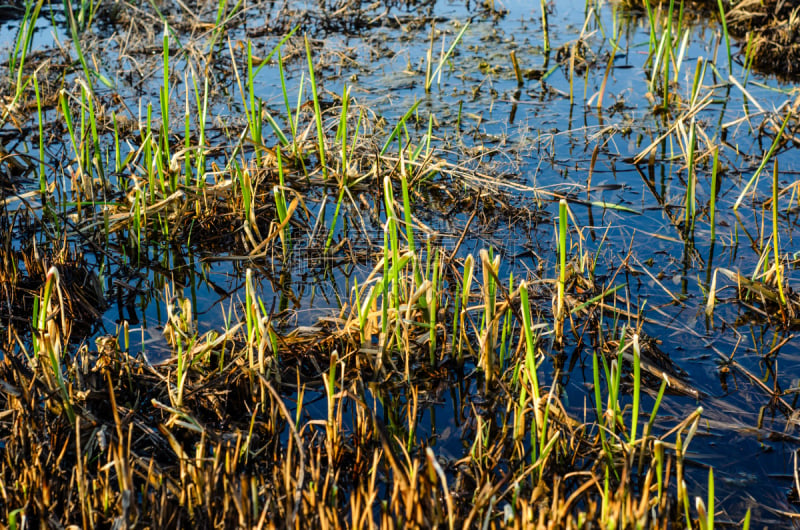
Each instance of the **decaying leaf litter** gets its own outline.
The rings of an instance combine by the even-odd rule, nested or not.
[[[310,10],[256,3],[146,6],[101,1],[72,7],[29,2],[10,48],[2,112],[3,180],[3,452],[1,502],[11,525],[228,526],[584,526],[588,520],[615,525],[744,524],[750,507],[764,525],[790,522],[797,496],[789,463],[773,497],[725,477],[715,485],[709,440],[731,431],[745,441],[793,442],[794,392],[782,389],[792,359],[797,299],[792,287],[795,186],[781,182],[775,159],[789,160],[796,127],[791,104],[766,106],[751,56],[724,71],[726,31],[716,30],[716,63],[687,55],[690,31],[679,3],[646,6],[647,19],[609,5],[588,4],[576,33],[553,32],[560,4],[524,12],[525,40],[509,39],[504,24],[518,6],[349,5]],[[721,385],[707,384],[668,347],[678,334],[714,356]],[[634,101],[619,85],[624,58],[647,51],[639,80],[647,101]],[[58,53],[41,53],[33,44],[37,17],[50,18]],[[390,94],[358,82],[366,57],[384,69]],[[571,103],[568,126],[540,127],[554,119],[542,109]],[[762,362],[756,369],[736,351],[747,340]],[[262,68],[282,81],[262,96]],[[384,37],[398,32],[409,50],[397,51]],[[735,9],[722,5],[735,44]],[[639,174],[640,193],[616,174]],[[745,110],[726,110],[725,97],[739,101]]]

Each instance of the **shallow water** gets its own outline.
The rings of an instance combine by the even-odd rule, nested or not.
[[[719,26],[702,18],[686,28],[687,49],[673,88],[683,98],[690,97],[698,57],[715,57],[716,72],[707,67],[701,90],[711,101],[696,117],[701,141],[724,139],[719,161],[726,169],[718,181],[716,239],[711,242],[708,212],[711,191],[710,162],[699,162],[695,230],[687,237],[682,226],[687,171],[674,134],[659,146],[651,163],[632,160],[667,129],[648,99],[648,22],[615,4],[556,1],[548,5],[551,53],[543,53],[540,8],[521,1],[504,2],[502,17],[469,2],[429,2],[426,7],[378,6],[359,20],[320,16],[297,3],[288,14],[275,5],[271,14],[251,9],[246,22],[226,34],[232,49],[249,36],[256,55],[264,55],[280,40],[279,24],[306,23],[318,62],[317,76],[326,104],[348,84],[356,99],[392,124],[419,99],[420,129],[408,131],[421,137],[431,114],[439,122],[434,134],[451,158],[517,184],[567,196],[582,239],[571,230],[572,246],[598,255],[596,275],[605,282],[625,262],[613,285],[622,285],[634,313],[642,309],[644,333],[659,340],[661,350],[688,375],[687,382],[704,396],[700,399],[671,395],[665,398],[663,431],[700,405],[707,420],[689,453],[696,468],[689,494],[703,495],[707,465],[715,469],[718,499],[735,521],[751,506],[755,517],[770,525],[775,514],[755,505],[793,511],[793,456],[798,436],[794,419],[771,405],[771,397],[736,370],[723,370],[722,355],[734,359],[793,405],[800,378],[800,345],[789,330],[779,330],[736,301],[735,289],[722,292],[713,320],[705,317],[706,292],[716,267],[725,267],[749,276],[759,269],[759,249],[771,234],[771,217],[761,206],[771,195],[771,164],[756,184],[756,200],[747,199],[735,214],[731,207],[773,140],[760,129],[767,113],[794,99],[793,87],[743,69],[739,43],[735,43],[733,71],[729,73]],[[131,351],[143,350],[156,363],[169,352],[161,332],[166,317],[165,300],[179,293],[193,300],[200,331],[218,328],[244,293],[244,264],[225,260],[222,249],[176,249],[153,243],[140,262],[107,260],[101,253],[87,253],[88,259],[104,266],[103,281],[109,306],[92,334],[114,333],[122,319],[131,323]],[[267,308],[282,314],[287,326],[314,324],[320,316],[338,312],[354,284],[370,273],[370,262],[320,269],[315,250],[298,246],[290,266],[276,267],[269,259],[253,264],[259,272],[258,292]],[[490,246],[503,255],[503,277],[537,271],[554,278],[557,201],[529,192],[513,191],[509,199],[517,214],[472,224],[459,256]],[[97,85],[106,98],[118,93],[133,120],[141,119],[149,101],[158,116],[160,29],[151,42],[126,42],[121,23],[103,19],[92,31],[107,41],[107,55],[93,58],[113,88]],[[434,436],[457,459],[463,433],[456,412],[473,391],[470,381],[462,384],[463,395],[432,389],[430,404],[422,408],[419,437]],[[580,416],[591,393],[591,345],[571,342],[559,354],[571,369],[559,375],[570,411]],[[216,88],[209,112],[220,138],[224,123],[245,114],[230,67],[209,64]],[[453,249],[470,212],[446,212],[435,197],[419,197],[415,214],[440,235],[441,246]],[[780,241],[789,286],[797,288],[797,205],[781,197]],[[469,19],[470,25],[428,95],[423,88],[432,21],[436,23],[434,58]],[[277,120],[285,119],[278,67],[271,63],[257,77],[257,93]],[[32,49],[56,49],[55,42],[68,40],[61,12],[40,19]],[[307,65],[300,45],[286,45],[288,94],[296,94]],[[205,49],[203,44],[186,59],[173,61],[174,99],[182,101],[190,73]],[[799,169],[797,149],[790,145],[779,150],[781,188],[794,184]],[[571,88],[568,60],[559,64],[559,56],[577,40],[583,28],[587,64],[576,68]],[[32,136],[17,144],[7,123],[2,131],[6,147],[36,154]],[[192,42],[207,43],[208,34],[188,26],[176,30],[182,47]],[[0,56],[13,45],[16,21],[1,25]],[[509,56],[513,49],[530,78],[518,87]],[[375,222],[362,247],[366,253],[383,243]],[[738,87],[721,82],[731,74],[747,87],[748,97]],[[66,143],[61,152],[49,151],[52,162],[71,156]],[[34,180],[17,183],[17,194],[39,186]],[[333,197],[328,197],[324,219],[331,221]],[[174,282],[183,292],[164,292]],[[164,3],[166,12],[180,11],[175,5]],[[351,206],[345,215],[356,217],[358,209]],[[169,119],[181,128],[182,115]],[[341,221],[335,239],[345,236]],[[322,196],[309,203],[318,210]],[[218,56],[228,56],[226,41]],[[602,208],[601,202],[627,209]]]

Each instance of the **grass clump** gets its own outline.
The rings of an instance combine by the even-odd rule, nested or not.
[[[176,299],[165,330],[173,354],[166,362],[151,366],[124,348],[126,335],[102,337],[94,347],[67,347],[58,316],[62,309],[53,287],[44,286],[39,321],[49,326],[37,338],[38,350],[59,353],[54,364],[8,354],[0,367],[4,383],[0,401],[5,414],[0,429],[5,451],[2,465],[4,509],[37,524],[193,526],[323,525],[402,527],[469,526],[480,523],[513,528],[540,523],[572,528],[593,521],[616,526],[659,526],[680,520],[690,509],[682,475],[683,458],[700,419],[700,410],[658,437],[652,429],[666,381],[662,383],[647,424],[640,430],[642,349],[638,335],[623,330],[618,341],[605,340],[608,350],[594,356],[597,421],[582,423],[571,416],[560,401],[558,385],[543,376],[545,344],[532,325],[529,285],[523,282],[494,307],[494,319],[511,321],[507,356],[484,391],[480,383],[488,374],[461,377],[448,349],[435,349],[436,363],[430,366],[422,307],[412,299],[403,324],[390,312],[389,334],[396,338],[382,354],[362,338],[358,314],[299,330],[279,330],[256,297],[247,298],[240,324],[201,335],[194,329],[188,300]],[[455,459],[446,457],[423,418],[427,402],[451,384],[457,393],[453,406],[464,453]],[[623,405],[628,368],[633,365],[633,410]],[[404,291],[413,280],[408,259],[400,277]],[[478,305],[467,319],[486,320],[486,308]],[[317,395],[328,404],[320,417],[312,408]],[[450,315],[435,322],[440,334]],[[446,307],[446,289],[435,294]],[[378,300],[372,317],[381,319]],[[478,352],[477,337],[467,339]]]
[[[254,138],[246,128],[212,180],[173,178],[172,172],[195,164],[163,159],[164,143],[154,136],[152,123],[139,136],[148,176],[129,176],[130,192],[100,218],[97,210],[75,215],[77,231],[104,227],[107,244],[127,244],[130,261],[147,259],[147,242],[195,239],[207,223],[222,222],[233,228],[226,258],[249,266],[273,252],[279,261],[290,255],[297,241],[318,233],[303,205],[336,197],[337,207],[358,192],[377,188],[378,223],[384,235],[369,263],[373,271],[361,285],[354,285],[338,316],[304,328],[287,327],[259,296],[257,270],[247,269],[244,301],[233,310],[228,327],[200,333],[191,301],[179,295],[175,283],[167,283],[166,359],[155,365],[131,349],[129,324],[89,345],[71,336],[61,263],[49,269],[32,310],[34,321],[32,350],[22,338],[0,363],[0,439],[3,443],[1,508],[8,518],[31,525],[243,527],[247,526],[468,527],[584,526],[591,521],[609,526],[660,526],[691,521],[693,511],[682,483],[684,454],[701,418],[699,411],[656,436],[654,419],[667,383],[661,384],[646,427],[640,428],[643,399],[640,335],[599,326],[593,335],[595,388],[594,420],[581,421],[561,403],[557,361],[552,376],[549,358],[562,356],[548,337],[575,331],[579,321],[614,322],[620,314],[603,303],[616,289],[600,289],[584,273],[587,256],[568,264],[566,203],[561,204],[559,280],[501,278],[501,256],[486,249],[464,258],[422,242],[424,227],[415,214],[415,194],[435,175],[449,174],[469,191],[466,173],[423,151],[429,139],[412,146],[406,134],[410,111],[388,136],[402,143],[386,142],[377,158],[378,134],[364,119],[370,112],[343,101],[342,115],[332,119],[317,107],[294,115],[311,128],[336,123],[313,141],[290,140],[293,147],[277,145],[271,160],[268,137]],[[439,435],[434,418],[445,389],[450,389],[454,435]],[[322,253],[335,258],[342,250],[328,235]],[[557,315],[542,310],[556,298]],[[339,138],[341,150],[322,146]],[[542,323],[558,319],[558,331]],[[260,140],[251,149],[244,138]]]

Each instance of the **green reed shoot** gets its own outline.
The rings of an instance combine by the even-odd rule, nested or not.
[[[38,0],[35,4],[30,0],[28,0],[23,18],[17,32],[17,36],[13,50],[9,58],[8,65],[9,71],[12,75],[16,74],[14,98],[16,100],[20,95],[27,83],[23,84],[23,72],[27,55],[31,48],[34,31],[44,0]]]
[[[669,82],[670,64],[673,53],[672,33],[673,29],[672,23],[674,8],[674,0],[670,0],[667,18],[667,24],[658,43],[652,63],[652,67],[650,81],[650,92],[655,93],[657,89],[657,82],[660,75],[663,83],[663,105],[666,110],[669,105]],[[654,27],[653,17],[650,15],[651,27]],[[654,33],[654,29],[650,30]]]
[[[711,181],[711,186],[710,209],[709,215],[710,225],[710,240],[715,242],[715,218],[716,208],[717,180],[719,147],[715,145],[713,152],[713,163]]]
[[[688,490],[685,481],[682,477],[679,481],[678,494],[678,498],[679,506],[682,505],[684,509],[684,517],[687,524],[687,530],[691,530],[691,525],[690,504]],[[683,458],[678,458],[678,465],[679,465]]]
[[[697,98],[699,94],[699,89],[702,83],[708,63],[702,57],[698,57],[695,72],[690,100],[690,107],[693,107],[697,101]]]
[[[99,163],[101,151],[99,134],[97,127],[97,121],[94,106],[94,98],[91,90],[81,81],[81,87],[82,95],[85,99],[88,110],[88,121],[91,134],[93,153],[87,157],[87,163],[95,168],[102,183],[105,189],[107,184],[105,176],[104,165]],[[87,144],[87,153],[90,147]]]
[[[540,0],[540,5],[542,17],[543,41],[543,51],[546,56],[550,51],[550,42],[548,24],[548,16],[547,9],[546,0]]]
[[[254,145],[256,162],[260,164],[263,148],[263,134],[262,127],[263,101],[255,96],[254,80],[262,69],[267,65],[272,56],[279,52],[282,45],[297,31],[298,27],[295,27],[286,35],[280,41],[267,55],[258,66],[254,68],[252,49],[252,44],[249,40],[246,47],[247,61],[246,79],[247,93],[246,97],[240,81],[239,86],[242,96],[250,132],[251,139]],[[265,117],[283,145],[289,145],[288,140],[272,117],[268,112]],[[285,96],[285,83],[283,87]],[[236,68],[234,62],[232,67]],[[230,55],[233,56],[233,50]]]
[[[276,208],[278,215],[278,220],[281,225],[283,225],[287,219],[288,215],[283,186],[273,186],[273,196],[276,204]],[[281,240],[284,257],[286,257],[289,248],[288,227],[284,226],[280,231],[279,236]]]
[[[390,177],[388,175],[384,177],[383,185],[384,191],[384,199],[386,210],[386,219],[385,230],[389,241],[385,237],[384,252],[384,257],[391,256],[392,269],[386,271],[392,275],[386,277],[386,281],[391,282],[392,290],[389,304],[390,304],[396,316],[399,315],[400,301],[400,280],[399,275],[400,271],[395,265],[400,262],[399,238],[396,213]],[[395,327],[395,334],[399,342],[399,327]],[[384,312],[384,319],[388,316]],[[387,249],[387,241],[389,245]]]
[[[685,203],[685,229],[688,234],[693,230],[696,213],[696,183],[695,185],[696,177],[694,165],[696,137],[696,124],[694,118],[691,122],[687,148],[688,153],[687,160],[687,187]]]
[[[714,478],[713,472],[713,468],[709,468],[708,489],[708,513],[707,526],[709,530],[713,530],[714,528],[715,497]]]
[[[170,96],[169,75],[169,30],[168,25],[165,20],[162,41],[163,84],[159,89],[159,95],[161,110],[162,125],[161,128],[161,148],[163,160],[168,164],[170,159],[169,132],[169,100]]]
[[[262,135],[262,102],[260,98],[256,98],[254,84],[254,74],[252,50],[252,43],[249,39],[247,42],[247,65],[246,78],[248,93],[248,101],[249,113],[246,109],[246,114],[249,121],[250,134],[254,147],[254,154],[256,162],[259,166],[262,164],[262,150],[263,146]],[[286,140],[284,136],[281,140]]]
[[[434,116],[432,113],[429,117],[428,130],[424,142],[426,151],[425,156],[428,157],[431,152],[431,143],[433,136],[433,130]]]
[[[783,136],[783,134],[789,119],[794,114],[788,110],[779,130],[774,139],[770,147],[753,176],[747,183],[734,204],[733,208],[735,212],[743,200],[747,192],[756,180],[767,164],[776,150]]]
[[[461,353],[461,321],[461,302],[463,290],[463,283],[457,281],[455,286],[453,318],[451,333],[451,355],[459,364],[462,360]]]
[[[196,124],[197,145],[194,155],[196,178],[198,184],[201,188],[205,181],[205,155],[206,133],[206,125],[208,106],[209,84],[208,76],[204,76],[204,81],[202,99],[199,91],[194,73],[192,73],[192,83],[197,113]]]
[[[192,183],[192,156],[194,153],[191,143],[192,139],[192,129],[189,92],[190,85],[189,82],[189,75],[187,71],[184,75],[184,137],[183,152],[185,152],[183,170],[184,176],[183,185],[188,189]]]
[[[92,201],[94,201],[94,190],[92,184],[91,171],[91,156],[89,143],[83,140],[87,138],[86,109],[87,104],[86,101],[85,92],[81,90],[79,105],[79,127],[78,131],[79,145],[80,152],[78,156],[80,159],[79,165],[82,170],[78,175],[81,180],[81,190]],[[79,197],[78,201],[83,201]]]
[[[434,19],[431,22],[430,39],[429,46],[426,53],[426,81],[432,78],[431,76],[432,72],[433,52],[435,40],[436,30],[436,24]]]
[[[512,345],[511,343],[512,323],[513,319],[506,313],[501,327],[500,348],[498,359],[498,368],[501,373],[503,372],[506,366],[506,360],[509,358]],[[513,271],[509,275],[508,285],[513,287],[514,283]]]
[[[227,4],[228,4],[227,0],[220,0],[217,6],[217,12],[215,20],[215,26],[219,27],[224,21],[226,16]]]
[[[608,444],[604,425],[605,421],[605,414],[601,397],[598,355],[597,351],[592,353],[593,371],[593,382],[595,398],[595,405],[601,442],[605,450],[608,451]]]
[[[456,46],[460,41],[470,24],[469,19],[463,26],[446,52],[440,58],[436,68],[429,76],[426,72],[426,78],[424,86],[426,94],[427,92],[428,94],[433,83],[434,78],[440,77],[440,74],[444,65],[449,59],[453,52]],[[430,66],[427,71],[430,72]]]
[[[245,316],[247,335],[247,342],[249,369],[255,371],[257,368],[254,353],[254,346],[261,341],[260,316],[253,278],[253,270],[248,268],[246,272],[245,291],[245,306],[244,310]]]
[[[25,515],[25,508],[23,507],[12,510],[8,514],[8,526],[9,530],[18,530],[25,527],[21,522],[26,520]]]
[[[179,311],[177,315],[174,314],[174,307],[168,307],[168,313],[170,317],[170,324],[178,328],[175,331],[176,361],[176,389],[174,393],[170,392],[170,399],[174,407],[179,408],[183,407],[183,397],[186,380],[191,362],[188,355],[191,353],[193,340],[184,346],[183,342],[184,340],[183,332],[188,326],[189,322],[186,321],[187,315],[183,312],[186,310],[191,311],[191,304],[188,299],[179,299],[178,303]],[[183,322],[176,322],[183,319]],[[187,316],[191,318],[191,313]]]
[[[536,361],[536,351],[535,347],[537,339],[533,329],[529,299],[529,295],[527,282],[523,280],[520,285],[520,291],[521,309],[523,320],[523,331],[526,349],[525,360],[526,374],[532,390],[532,394],[535,402],[538,406],[539,392],[539,385]]]
[[[517,401],[514,405],[515,409],[513,432],[512,435],[514,440],[521,441],[523,436],[526,431],[525,422],[525,414],[527,409],[528,395],[528,387],[524,384],[518,384],[519,380],[519,375],[521,371],[522,363],[517,363],[513,376],[512,381],[515,386],[519,386],[519,397]],[[531,447],[535,450],[534,446]]]
[[[361,132],[362,122],[364,115],[364,110],[360,108],[359,114],[352,137],[349,154],[347,156],[345,165],[346,169],[351,167],[352,159],[356,151]],[[366,177],[366,175],[348,182],[352,184],[356,183]],[[348,181],[350,181],[350,177],[348,175]]]
[[[667,48],[667,34],[665,31],[659,40],[652,63],[652,67],[650,81],[650,92],[655,93],[657,88],[657,84],[662,66],[663,63],[669,60],[667,56],[668,53]]]
[[[359,308],[359,328],[362,333],[362,340],[367,340],[366,332],[367,324],[367,320],[378,296],[382,294],[384,302],[388,301],[387,294],[387,286],[386,279],[394,277],[397,270],[402,270],[413,257],[411,253],[405,253],[396,264],[392,264],[391,268],[388,268],[389,258],[389,254],[385,253],[365,283],[360,296],[363,300]],[[383,270],[383,277],[364,294],[366,287],[371,281],[373,277],[377,275],[379,270]],[[388,317],[384,316],[382,320],[382,327],[388,323]],[[385,328],[381,330],[385,334]]]
[[[312,93],[316,126],[317,130],[319,154],[319,162],[322,169],[324,180],[328,177],[325,150],[325,138],[322,121],[322,113],[320,107],[318,89],[316,81],[310,47],[307,35],[304,38]]]
[[[501,335],[499,339],[499,345],[498,368],[501,373],[505,366],[505,360],[511,349],[511,330],[512,318],[510,313],[503,311],[503,317],[499,324]],[[509,279],[507,285],[511,288],[514,284],[514,276],[513,271],[509,273]],[[510,297],[515,297],[517,293],[511,293]]]
[[[77,15],[77,22],[80,28],[84,30],[88,29],[90,27],[100,3],[99,1],[93,0],[81,0],[79,4],[80,8]]]
[[[388,315],[389,303],[390,260],[390,255],[389,214],[387,213],[387,221],[384,226],[382,254],[383,274],[380,292],[382,294],[381,307],[381,333],[380,338],[383,349],[388,348],[389,341],[388,336],[388,329],[389,319]]]
[[[152,123],[152,104],[148,103],[146,110],[146,119],[145,126],[140,132],[141,140],[144,147],[143,154],[145,169],[148,180],[148,185],[149,201],[155,202],[156,183],[155,181],[154,164],[151,127]]]
[[[655,464],[657,479],[657,498],[662,499],[664,488],[664,470],[663,466],[664,462],[664,443],[660,440],[655,440],[653,444],[653,460]]]
[[[301,73],[295,107],[295,111],[293,112],[289,101],[282,59],[279,51],[279,60],[278,64],[282,91],[287,118],[292,136],[292,153],[296,155],[299,154],[297,142],[297,132],[299,125],[300,108],[303,100],[305,77],[305,72]],[[301,162],[305,172],[305,165],[300,157]]]
[[[112,119],[114,143],[114,155],[115,159],[114,170],[119,179],[124,178],[120,174],[123,167],[123,161],[121,157],[120,140],[120,134],[118,121],[116,112],[112,112]],[[127,188],[126,182],[120,179],[120,187],[123,188]]]
[[[656,39],[655,20],[655,16],[651,5],[650,0],[644,0],[644,4],[645,6],[649,24],[650,35],[649,36],[649,53],[652,55],[656,48]]]
[[[86,82],[89,83],[90,91],[93,93],[91,72],[89,68],[88,63],[83,53],[78,32],[79,25],[75,18],[74,13],[71,0],[63,0],[64,10],[67,16],[67,20],[72,39],[72,44],[84,72]],[[110,82],[103,77],[97,74],[104,84],[110,85]],[[85,12],[82,8],[81,13],[81,20],[85,18],[82,14]]]
[[[558,331],[557,336],[560,338],[564,315],[566,273],[567,233],[567,203],[565,199],[559,200],[559,237],[558,242],[559,262],[556,318]]]
[[[663,70],[663,100],[664,108],[668,110],[670,101],[669,94],[669,86],[670,58],[673,54],[672,43],[672,31],[674,7],[674,0],[670,0],[667,18],[667,26],[665,31],[666,41],[665,40],[666,46],[664,51]]]
[[[634,371],[633,376],[633,397],[632,414],[630,434],[630,443],[633,444],[636,442],[636,436],[637,432],[640,402],[641,377],[640,362],[640,351],[639,338],[638,334],[634,334],[633,339],[633,367]]]
[[[74,152],[78,158],[78,162],[80,163],[80,152],[76,138],[73,120],[66,93],[63,90],[59,92],[59,99],[62,111],[72,147]]]
[[[749,32],[747,42],[745,48],[744,71],[743,81],[742,83],[745,87],[747,84],[754,60],[756,55],[754,41],[755,43],[755,36],[756,32]]]
[[[720,19],[723,31],[723,35],[725,40],[725,44],[727,55],[728,72],[731,74],[733,70],[732,69],[732,57],[730,39],[729,35],[726,21],[726,17],[722,0],[717,0],[718,10],[719,8]]]
[[[280,50],[278,50],[278,64],[282,93],[283,96],[287,119],[293,140],[292,145],[295,153],[296,151],[297,124],[295,121],[291,106],[289,101],[282,56]],[[302,72],[300,83],[299,93],[302,94],[303,90],[304,74]]]
[[[328,374],[324,381],[327,400],[326,442],[329,448],[328,453],[329,460],[333,458],[333,451],[330,449],[338,446],[338,423],[335,414],[335,396],[336,370],[338,362],[338,353],[335,351],[331,354]]]
[[[60,276],[58,271],[54,266],[47,271],[45,284],[41,296],[36,298],[34,303],[33,316],[36,327],[36,332],[33,337],[33,348],[35,354],[42,366],[46,366],[40,357],[44,355],[49,366],[50,372],[44,375],[50,384],[54,383],[60,392],[65,410],[71,424],[75,423],[75,415],[64,379],[61,364],[62,344],[60,334],[65,328],[63,302],[60,289]],[[51,303],[54,296],[54,292],[58,293],[59,302],[62,307],[61,312],[61,332],[54,321],[55,314],[50,311]]]
[[[497,368],[496,349],[499,323],[496,317],[498,285],[497,281],[500,264],[500,255],[492,257],[486,249],[481,249],[479,253],[482,262],[484,307],[483,323],[481,331],[481,349],[482,367],[485,373],[485,378],[487,389],[492,382]]]
[[[341,99],[342,103],[340,117],[335,137],[336,141],[340,143],[341,171],[341,184],[345,185],[347,181],[348,170],[347,143],[347,116],[349,104],[349,87],[345,84],[343,88],[343,91]]]
[[[384,155],[395,139],[402,130],[407,120],[412,116],[419,106],[422,100],[418,100],[408,109],[395,126],[392,132],[384,144],[379,154],[380,156]]]
[[[688,46],[688,42],[690,33],[690,29],[686,29],[683,34],[678,51],[677,56],[674,57],[675,62],[674,79],[675,84],[679,81],[680,69]],[[683,4],[681,2],[681,7]]]
[[[37,106],[38,129],[39,139],[38,137],[39,159],[39,176],[40,192],[43,196],[42,199],[42,203],[45,204],[44,195],[47,190],[47,177],[45,169],[44,131],[44,118],[42,104],[38,82],[38,77],[34,74],[33,79],[36,102]]]
[[[784,291],[782,275],[782,266],[780,258],[779,247],[778,216],[778,201],[779,195],[778,191],[779,185],[778,177],[779,173],[779,169],[778,159],[776,158],[773,163],[772,209],[773,241],[776,281],[778,288],[781,303],[785,308],[787,304]]]
[[[644,437],[647,438],[651,432],[651,431],[656,419],[658,411],[666,389],[668,385],[668,382],[666,378],[662,377],[662,379],[648,422],[645,427]],[[638,335],[637,337],[637,344],[638,342]]]
[[[521,71],[515,50],[510,51],[510,57],[517,82],[517,86],[521,87],[524,83],[524,79]]]
[[[276,208],[278,215],[278,220],[282,227],[279,236],[281,240],[282,244],[284,258],[286,258],[290,247],[289,231],[289,227],[285,226],[288,215],[288,210],[285,192],[284,173],[281,147],[277,145],[276,150],[279,179],[279,185],[273,187],[273,196],[276,204]]]
[[[255,198],[255,192],[250,172],[248,168],[242,168],[234,159],[234,171],[235,179],[239,184],[239,188],[242,199],[242,205],[244,217],[244,230],[253,245],[257,246],[254,235],[258,234],[258,229],[255,214],[254,202]]]
[[[142,213],[144,209],[144,200],[143,193],[137,182],[134,181],[135,188],[134,197],[132,204],[132,210],[133,214],[132,221],[132,230],[129,232],[136,235],[135,241],[137,252],[137,266],[141,251],[143,220]]]
[[[466,322],[465,322],[474,273],[474,257],[470,254],[465,258],[463,268],[462,281],[459,285],[459,292],[456,297],[455,320],[453,334],[455,356],[459,366],[463,361],[463,341],[466,335]],[[457,345],[455,344],[457,336]]]
[[[604,356],[600,356],[607,384],[608,396],[606,408],[611,417],[606,418],[610,423],[608,428],[612,434],[616,432],[617,419],[620,418],[622,412],[620,408],[619,400],[621,380],[621,371],[627,328],[624,324],[621,329],[620,334],[617,356],[612,362],[610,368]]]
[[[437,331],[436,324],[438,308],[438,294],[440,287],[440,273],[442,270],[444,262],[444,255],[440,248],[437,253],[437,259],[434,260],[432,278],[432,284],[426,293],[426,305],[428,309],[429,340],[429,349],[431,366],[435,366],[436,362],[435,354],[437,347]],[[428,253],[430,256],[431,252],[429,247]]]
[[[409,161],[413,162],[417,161],[424,150],[425,150],[425,158],[429,155],[431,150],[430,145],[432,137],[433,120],[434,116],[431,113],[428,120],[428,128],[425,134],[419,143],[409,156]],[[413,171],[413,164],[408,163],[407,167],[408,172]],[[427,180],[428,176],[423,179]]]
[[[535,450],[531,450],[531,463],[535,464],[539,461],[543,462],[548,458],[549,454],[553,447],[555,442],[562,433],[556,431],[548,442],[547,440],[548,428],[547,428],[553,395],[557,385],[552,385],[545,401],[544,411],[540,418],[538,412],[538,407],[535,412],[535,416],[537,424],[536,429],[531,431],[531,447],[535,447],[534,433],[538,433],[538,456]],[[538,467],[539,482],[544,476],[544,466],[543,464]]]
[[[158,185],[162,196],[166,196],[168,193],[168,161],[166,166],[164,158],[160,155],[162,154],[158,141],[155,146],[155,155],[154,159],[155,165],[154,177],[158,177],[155,181]]]
[[[339,191],[335,208],[333,219],[326,240],[324,250],[327,253],[332,245],[335,229],[336,228],[339,215],[344,198],[346,190],[346,186],[342,184],[339,189]]]
[[[400,166],[401,188],[403,203],[403,210],[406,233],[407,245],[411,253],[416,253],[416,246],[413,225],[413,221],[408,182],[406,171],[406,166],[404,158],[404,151],[401,146],[399,150],[400,156]],[[414,269],[414,278],[417,288],[422,284],[422,277],[415,260]]]

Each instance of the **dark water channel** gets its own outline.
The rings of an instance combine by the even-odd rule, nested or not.
[[[782,511],[797,514],[794,459],[800,435],[794,411],[780,408],[766,390],[722,360],[730,357],[793,407],[800,387],[800,342],[795,336],[797,326],[784,328],[738,301],[730,280],[718,275],[719,302],[711,319],[704,311],[714,271],[720,266],[751,277],[764,267],[759,252],[771,235],[771,163],[737,211],[732,207],[771,144],[775,132],[764,123],[771,112],[796,99],[796,86],[744,69],[742,43],[734,41],[732,73],[729,69],[721,27],[704,16],[686,16],[684,57],[670,87],[684,102],[690,100],[698,58],[710,59],[697,98],[708,98],[695,115],[700,145],[720,145],[721,174],[717,188],[715,238],[710,228],[711,166],[707,152],[698,164],[695,229],[687,232],[683,224],[687,176],[685,158],[670,120],[654,110],[659,94],[651,94],[649,56],[650,29],[644,12],[614,4],[557,0],[547,4],[550,52],[544,50],[540,5],[513,0],[489,7],[468,2],[382,3],[357,17],[321,12],[318,5],[300,3],[249,9],[246,20],[228,33],[232,48],[249,37],[257,54],[266,54],[295,23],[309,33],[319,64],[317,80],[328,103],[348,85],[357,101],[392,123],[418,101],[424,124],[434,115],[436,141],[448,159],[507,181],[506,196],[515,213],[471,225],[458,254],[463,257],[490,246],[503,256],[504,274],[555,276],[557,201],[533,188],[568,197],[577,230],[571,229],[573,248],[597,256],[597,277],[610,278],[616,270],[633,313],[641,312],[643,333],[655,339],[700,398],[671,393],[662,405],[664,431],[699,406],[704,408],[702,428],[690,447],[690,495],[703,495],[708,466],[715,468],[717,499],[734,521],[752,507],[754,518],[774,527],[792,524]],[[199,330],[217,329],[244,295],[244,263],[213,259],[226,256],[224,249],[189,250],[154,245],[146,248],[147,264],[131,275],[131,265],[86,251],[105,289],[107,308],[85,338],[115,333],[124,319],[131,328],[131,351],[144,351],[152,362],[160,362],[169,351],[162,334],[167,298],[180,294],[194,301]],[[314,324],[319,317],[337,313],[355,283],[368,275],[373,264],[335,266],[324,272],[301,247],[290,267],[272,274],[268,263],[260,264],[259,294],[267,308],[281,313],[287,327]],[[135,118],[150,101],[158,114],[161,29],[154,21],[153,42],[126,42],[123,23],[107,13],[92,27],[97,39],[106,40],[105,55],[92,56],[93,65],[113,86],[96,85],[108,100],[118,95]],[[462,453],[457,412],[474,389],[464,381],[423,407],[418,437],[434,436],[455,459]],[[569,370],[559,376],[568,410],[579,417],[591,395],[590,345],[572,342],[563,347]],[[779,234],[787,286],[798,290],[798,188],[780,197]],[[235,81],[226,70],[207,68],[217,88],[208,112],[218,130],[245,114]],[[430,196],[416,203],[416,215],[453,247],[470,213],[446,211]],[[44,8],[31,49],[55,57],[68,38],[63,11]],[[468,20],[470,25],[428,94],[424,89],[427,53],[434,24],[434,60]],[[271,63],[257,76],[257,90],[271,114],[284,117],[279,68]],[[8,120],[0,131],[5,148],[39,158],[32,130],[36,116],[19,124],[24,138],[13,139],[18,126]],[[295,95],[307,67],[301,47],[286,45],[287,93]],[[781,189],[795,185],[800,165],[797,149],[790,142],[778,150]],[[13,46],[20,18],[0,22],[0,56],[6,57]],[[176,99],[182,100],[189,70],[186,57],[172,61]],[[176,34],[183,47],[208,39],[208,34],[187,25]],[[4,198],[38,189],[38,181],[16,181]],[[50,164],[70,156],[66,135],[61,152],[49,147]],[[665,133],[667,138],[637,164],[633,160]],[[518,85],[510,55],[514,50],[525,80]],[[9,216],[24,205],[13,199],[4,206]],[[164,13],[180,13],[179,6],[162,1]],[[55,121],[58,110],[49,108],[44,117]],[[182,126],[181,105],[172,120]],[[570,50],[578,52],[570,75]],[[727,82],[730,74],[746,89]],[[227,57],[227,41],[218,54]],[[305,410],[316,413],[312,399]],[[214,12],[199,5],[197,13]]]

